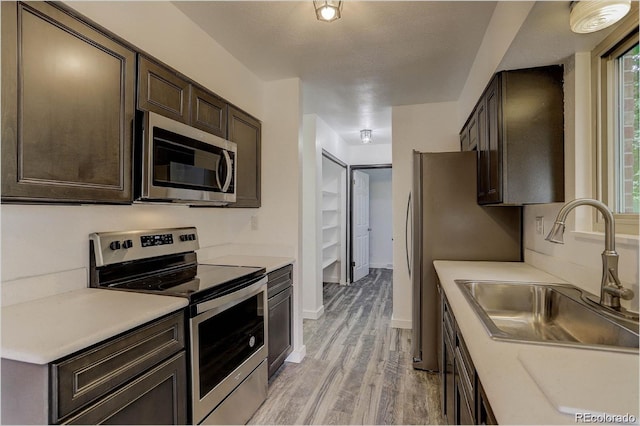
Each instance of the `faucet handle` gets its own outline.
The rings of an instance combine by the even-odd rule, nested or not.
[[[618,297],[625,300],[629,300],[633,299],[635,293],[631,290],[623,287],[607,286],[604,290],[608,293],[616,297]]]
[[[629,300],[633,299],[634,295],[634,292],[630,289],[626,289],[628,288],[620,287],[619,290],[620,295],[619,297],[625,300]]]

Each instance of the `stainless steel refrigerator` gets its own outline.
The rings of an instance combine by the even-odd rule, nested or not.
[[[413,289],[413,364],[416,369],[438,371],[438,342],[440,331],[438,319],[439,304],[433,260],[457,260],[522,261],[522,208],[514,206],[499,206],[485,207],[477,205],[477,167],[476,152],[421,153],[413,151],[413,186],[407,213],[407,257]]]

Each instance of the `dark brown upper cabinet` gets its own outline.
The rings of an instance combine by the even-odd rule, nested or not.
[[[137,104],[139,109],[154,112],[172,119],[178,121],[188,124],[190,119],[189,108],[190,83],[168,68],[140,55],[138,67],[138,99]]]
[[[229,105],[228,116],[228,139],[237,144],[237,158],[236,203],[228,205],[230,207],[247,207],[256,208],[261,206],[261,125],[260,121],[241,111]]]
[[[478,150],[478,203],[514,205],[564,202],[564,156],[563,69],[561,65],[499,72],[495,74],[478,102],[460,134],[462,150]],[[472,129],[474,121],[477,129],[477,144],[472,143]]]
[[[138,109],[151,111],[224,138],[227,138],[227,102],[169,67],[144,56],[140,54],[138,69]]]
[[[467,122],[462,130],[460,134],[461,148],[462,151],[472,151],[477,150],[478,138],[477,119],[477,115],[472,115]]]
[[[132,199],[131,182],[131,163],[132,123],[135,105],[135,53],[96,27],[81,21],[60,7],[44,2],[15,3],[2,1],[2,149],[2,200],[12,202],[130,203]]]
[[[221,137],[226,138],[227,134],[227,103],[199,86],[191,85],[191,117],[190,122],[192,126]]]

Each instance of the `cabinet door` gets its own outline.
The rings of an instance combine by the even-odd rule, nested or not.
[[[69,424],[186,424],[187,418],[187,394],[186,359],[185,352],[183,351],[147,372],[80,413],[64,422]]]
[[[472,411],[470,407],[470,403],[467,398],[464,390],[460,381],[460,376],[456,373],[455,388],[455,398],[456,414],[456,418],[455,425],[471,425],[475,424],[475,419]]]
[[[461,132],[460,135],[460,139],[461,151],[469,151],[469,131],[468,126],[465,126]]]
[[[445,402],[443,406],[443,413],[449,424],[453,424],[455,421],[455,394],[454,355],[453,349],[449,338],[443,340],[444,351],[443,355],[444,369],[443,393]]]
[[[467,151],[477,150],[478,148],[479,139],[478,120],[477,112],[475,110],[469,121],[468,128],[468,144]]]
[[[260,121],[237,109],[230,106],[228,112],[229,121],[228,128],[228,136],[229,140],[237,144],[237,154],[236,165],[237,169],[236,192],[236,202],[228,207],[260,207],[261,203],[261,125]]]
[[[480,384],[478,384],[477,403],[477,410],[476,408],[477,416],[477,424],[482,425],[498,425],[497,421],[490,406],[484,390]]]
[[[291,318],[292,308],[291,287],[289,287],[268,300],[269,315],[268,328],[268,348],[269,378],[273,375],[282,364],[291,351]]]
[[[2,2],[2,197],[4,201],[38,201],[128,203],[132,201],[131,182],[132,129],[135,89],[135,52],[52,4],[41,2],[26,3]]]
[[[500,75],[498,74],[489,87],[485,95],[486,115],[485,121],[486,125],[486,147],[487,151],[485,160],[487,169],[485,201],[488,203],[497,203],[502,202],[502,139],[500,133]]]
[[[180,122],[189,124],[189,82],[183,79],[171,70],[163,66],[152,61],[144,56],[140,56],[138,67],[138,109],[151,111]]]
[[[478,158],[477,177],[477,199],[479,204],[486,202],[489,183],[489,150],[488,141],[486,133],[486,104],[484,98],[480,100],[475,113],[477,141]]]
[[[227,103],[204,89],[191,84],[191,117],[190,122],[192,126],[226,139],[227,133]]]
[[[51,364],[51,388],[53,399],[57,402],[51,406],[51,420],[56,422],[82,407],[110,392],[115,388],[122,385],[182,349],[185,345],[184,328],[184,315],[180,312],[142,327],[90,349],[85,350],[74,356]]]

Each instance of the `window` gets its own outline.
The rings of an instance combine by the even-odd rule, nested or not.
[[[598,148],[596,154],[598,175],[596,185],[598,196],[615,214],[617,233],[638,234],[638,221],[640,210],[640,94],[639,89],[640,77],[640,53],[638,39],[638,20],[637,13],[630,13],[631,17],[625,21],[593,51],[593,73],[596,97],[596,137]],[[603,230],[602,221],[598,214],[594,224],[597,230]]]
[[[640,146],[639,113],[640,102],[639,95],[639,44],[635,43],[630,49],[615,58],[616,78],[616,101],[618,113],[616,120],[617,137],[614,138],[615,142],[614,152],[615,152],[616,169],[615,184],[616,212],[626,214],[638,214],[640,210],[639,158]]]

